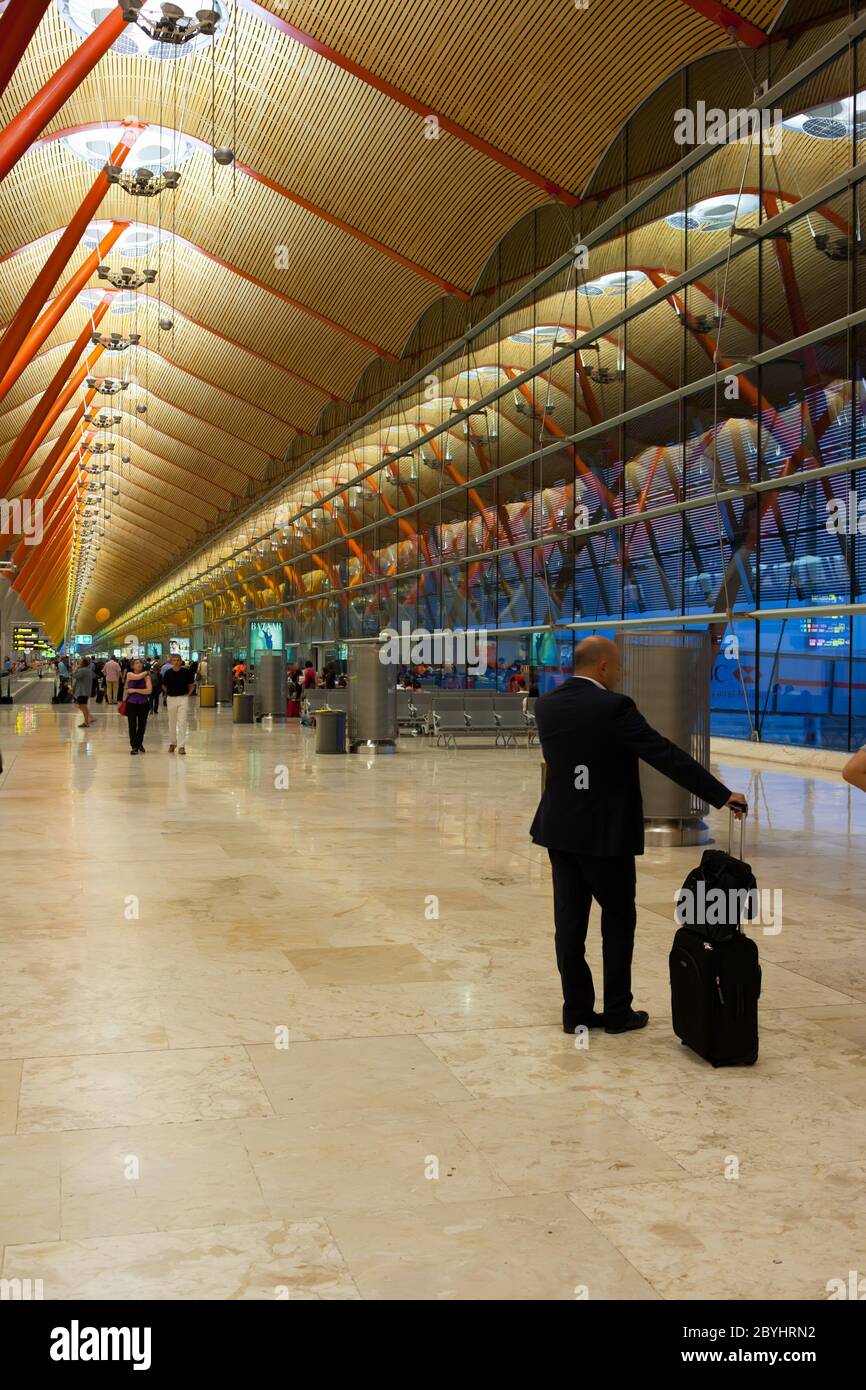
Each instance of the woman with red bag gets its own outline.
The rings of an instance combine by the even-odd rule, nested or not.
[[[146,752],[143,742],[150,706],[152,687],[150,673],[144,670],[142,660],[135,659],[125,681],[124,700],[119,712],[125,712],[128,721],[131,755]]]

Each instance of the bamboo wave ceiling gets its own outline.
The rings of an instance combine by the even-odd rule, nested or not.
[[[223,0],[224,25],[216,41],[171,62],[111,51],[92,71],[4,182],[0,191],[0,324],[7,325],[100,168],[74,153],[99,128],[119,137],[124,119],[174,131],[185,152],[179,190],[144,200],[113,187],[98,212],[100,222],[129,221],[158,233],[146,258],[132,261],[113,251],[106,261],[158,267],[158,279],[140,290],[130,313],[108,312],[99,331],[140,334],[140,342],[123,363],[104,353],[98,372],[133,375],[135,389],[109,405],[124,416],[122,485],[76,625],[81,631],[95,630],[97,608],[119,612],[283,473],[293,440],[316,433],[324,414],[351,402],[361,373],[397,362],[422,312],[444,295],[467,301],[495,245],[518,219],[552,198],[572,209],[622,121],[670,74],[691,60],[732,46],[722,26],[679,0],[591,0],[583,11],[567,0],[529,6],[521,0],[368,0]],[[93,276],[94,299],[76,300],[0,406],[1,463],[105,287]],[[53,2],[0,102],[0,122],[8,123],[83,41]],[[727,10],[768,31],[780,7],[774,0],[732,0]],[[12,495],[23,495],[71,417],[64,411],[16,484]],[[62,583],[44,598],[42,616],[55,638],[62,635],[68,591]],[[235,166],[215,164],[212,146],[233,147]],[[85,261],[89,247],[79,248],[59,285]]]

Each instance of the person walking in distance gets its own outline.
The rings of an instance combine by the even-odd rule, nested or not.
[[[144,669],[142,661],[136,658],[133,662],[125,683],[125,702],[129,733],[131,756],[146,752],[143,741],[149,712],[152,689],[150,673]]]
[[[83,721],[78,728],[89,728],[93,722],[90,716],[88,703],[93,691],[93,670],[89,658],[84,657],[74,674],[73,697],[78,705]]]
[[[105,683],[106,697],[108,704],[116,704],[118,700],[118,690],[121,674],[121,668],[115,658],[111,657],[106,662],[103,668],[103,676]]]
[[[151,709],[154,714],[158,714],[160,697],[162,690],[162,678],[158,661],[154,661],[151,665],[150,670],[151,683],[152,687],[151,700]]]
[[[576,648],[573,677],[535,702],[535,719],[546,766],[545,788],[530,830],[533,842],[547,849],[552,867],[556,958],[562,984],[564,1032],[603,1026],[609,1034],[645,1027],[649,1014],[632,1009],[631,971],[636,920],[636,857],[644,851],[643,811],[639,775],[639,759],[715,807],[730,806],[738,819],[747,814],[746,798],[733,793],[688,754],[650,727],[630,697],[615,692],[621,668],[618,647],[606,637],[585,638]],[[593,977],[585,958],[585,941],[593,898],[601,907],[604,1013],[596,1013]]]
[[[173,753],[176,749],[180,755],[185,755],[185,742],[188,726],[188,717],[189,695],[195,683],[189,671],[183,664],[181,655],[176,653],[172,655],[170,668],[163,674],[163,687],[165,691],[169,723],[169,734],[171,741],[168,752]]]

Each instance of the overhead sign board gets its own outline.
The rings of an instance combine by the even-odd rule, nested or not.
[[[34,624],[22,625],[13,625],[13,651],[25,651],[35,646],[41,639],[40,627]]]

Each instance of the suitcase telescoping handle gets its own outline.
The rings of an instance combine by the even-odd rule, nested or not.
[[[741,861],[743,859],[744,841],[745,815],[739,819],[739,849],[738,856]],[[728,853],[732,855],[733,832],[733,828],[736,819],[734,815],[733,809],[731,809],[729,815],[729,834]]]

